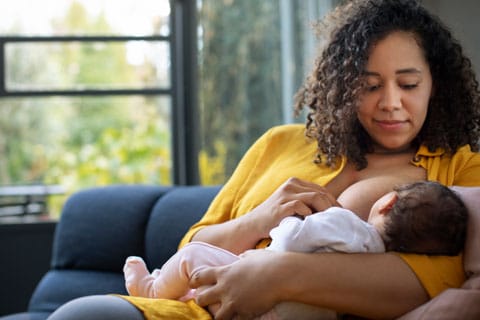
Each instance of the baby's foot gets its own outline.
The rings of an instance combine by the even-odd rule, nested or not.
[[[151,285],[148,280],[151,277],[145,263],[142,258],[134,256],[129,256],[126,261],[123,269],[125,280],[126,289],[131,296],[137,296],[148,297],[148,292]]]

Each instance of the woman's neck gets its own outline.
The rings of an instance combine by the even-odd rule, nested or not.
[[[410,154],[414,154],[415,150],[412,146],[408,146],[394,149],[390,149],[379,146],[374,146],[373,151],[371,154],[386,155],[393,155]]]

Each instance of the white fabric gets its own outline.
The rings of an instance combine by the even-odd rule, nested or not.
[[[282,220],[279,226],[271,230],[270,235],[272,241],[268,249],[276,251],[313,252],[385,252],[385,248],[382,240],[376,229],[370,224],[362,220],[350,210],[338,207],[332,207],[327,210],[310,215],[303,220],[296,217],[288,217]]]

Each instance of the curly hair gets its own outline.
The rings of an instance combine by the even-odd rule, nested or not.
[[[404,31],[413,34],[423,51],[429,66],[433,81],[432,96],[429,102],[426,120],[412,145],[416,147],[424,145],[431,151],[442,148],[449,153],[454,153],[459,147],[469,144],[473,151],[478,151],[478,143],[480,136],[480,94],[470,60],[463,53],[462,48],[445,25],[414,0],[354,0],[333,10],[315,29],[325,44],[320,54],[315,61],[313,71],[307,78],[295,96],[295,112],[297,116],[304,107],[308,107],[306,126],[306,135],[318,142],[317,155],[315,161],[333,167],[340,156],[345,156],[360,170],[367,166],[366,152],[372,152],[372,141],[357,119],[356,112],[358,97],[362,94],[364,83],[362,77],[372,46],[394,31]]]
[[[401,186],[394,189],[397,193],[398,199],[388,214],[385,224],[384,239],[387,251],[407,252],[420,254],[455,255],[460,253],[464,246],[468,220],[468,212],[466,206],[457,194],[449,188],[433,181],[422,181]]]

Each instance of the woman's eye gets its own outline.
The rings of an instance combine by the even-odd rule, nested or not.
[[[368,92],[372,92],[378,90],[380,87],[380,85],[368,85],[367,84],[366,89]]]
[[[405,84],[401,85],[402,88],[407,90],[411,90],[417,87],[419,85],[416,83],[412,83],[414,84]]]

